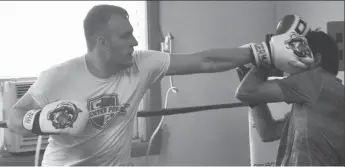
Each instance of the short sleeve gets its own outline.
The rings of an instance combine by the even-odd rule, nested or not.
[[[27,92],[27,93],[31,95],[38,105],[43,108],[46,105],[50,103],[49,95],[51,94],[54,87],[57,83],[53,80],[55,76],[53,75],[55,74],[54,69],[50,69],[40,73],[39,77],[37,79],[29,89]]]
[[[148,83],[152,84],[164,77],[169,67],[170,63],[170,54],[168,53],[150,50],[139,50],[141,51],[136,51],[136,53],[134,56],[135,62],[138,68],[141,73],[145,73],[147,77],[144,79],[146,79]]]
[[[297,74],[291,75],[283,79],[279,80],[277,80],[277,82],[282,91],[284,95],[284,101],[287,103],[312,103],[316,101],[322,89],[322,75],[318,72],[314,71],[310,71],[302,72]]]

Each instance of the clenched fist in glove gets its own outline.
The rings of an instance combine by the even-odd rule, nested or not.
[[[299,17],[295,15],[287,15],[278,25],[277,34],[278,34],[263,42],[259,43],[254,43],[250,44],[252,49],[255,60],[255,65],[260,66],[265,66],[271,68],[276,68],[287,73],[292,74],[299,72],[304,69],[308,68],[308,65],[314,62],[313,54],[308,44],[308,42],[304,36],[309,30],[306,23]],[[299,60],[303,59],[303,63]]]
[[[35,134],[42,135],[55,135],[62,134],[77,135],[81,133],[85,128],[87,124],[89,116],[87,109],[77,102],[74,101],[60,100],[47,105],[43,109],[35,110],[31,110],[26,113],[23,119],[23,127]]]

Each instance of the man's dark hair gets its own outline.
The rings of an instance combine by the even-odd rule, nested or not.
[[[126,10],[120,7],[112,5],[97,5],[93,7],[92,7],[87,14],[87,15],[84,20],[84,32],[86,40],[88,51],[92,50],[95,44],[93,37],[95,34],[97,32],[103,28],[107,25],[111,17],[116,14],[118,15],[122,15],[128,18],[129,16]]]
[[[318,52],[321,56],[321,67],[325,70],[335,75],[339,74],[338,73],[339,63],[339,50],[337,44],[333,38],[331,36],[324,32],[319,30],[314,30],[316,31],[310,31],[306,36],[306,38],[313,53],[315,56]]]

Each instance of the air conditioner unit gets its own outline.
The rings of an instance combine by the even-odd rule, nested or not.
[[[0,103],[2,103],[2,119],[6,120],[8,113],[13,105],[23,96],[35,81],[36,78],[19,78],[21,79],[16,79],[2,80],[1,82],[2,98]],[[2,139],[4,145],[4,149],[8,152],[13,153],[27,152],[31,151],[35,151],[38,137],[37,135],[22,136],[15,133],[11,132],[7,129],[3,129],[3,134],[5,135],[0,136]],[[42,136],[42,142],[41,149],[44,150],[48,144],[48,140],[49,136]]]

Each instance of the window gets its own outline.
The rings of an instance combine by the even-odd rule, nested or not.
[[[0,76],[28,77],[37,76],[39,72],[54,64],[85,54],[87,50],[83,30],[83,20],[88,10],[93,6],[99,4],[111,4],[123,7],[128,11],[130,18],[129,18],[134,28],[134,34],[139,43],[136,49],[147,49],[146,10],[145,1],[82,1],[78,2],[58,1],[29,1],[25,2],[9,1],[7,2],[0,2],[0,19],[1,23],[0,30],[0,44],[1,48],[0,55]]]
[[[8,1],[6,2],[0,2],[0,19],[1,23],[0,30],[0,44],[1,48],[0,53],[0,78],[4,78],[37,77],[41,71],[53,65],[85,54],[87,50],[83,29],[83,20],[90,8],[95,5],[100,4],[110,4],[120,6],[126,9],[129,14],[129,19],[134,29],[134,35],[138,41],[139,45],[135,49],[148,49],[146,1],[76,1],[72,2],[64,1],[24,1],[20,2],[14,1]],[[133,132],[133,139],[138,142],[147,140],[145,118],[138,118],[135,124],[136,126]],[[143,109],[143,101],[139,107],[139,111]]]

